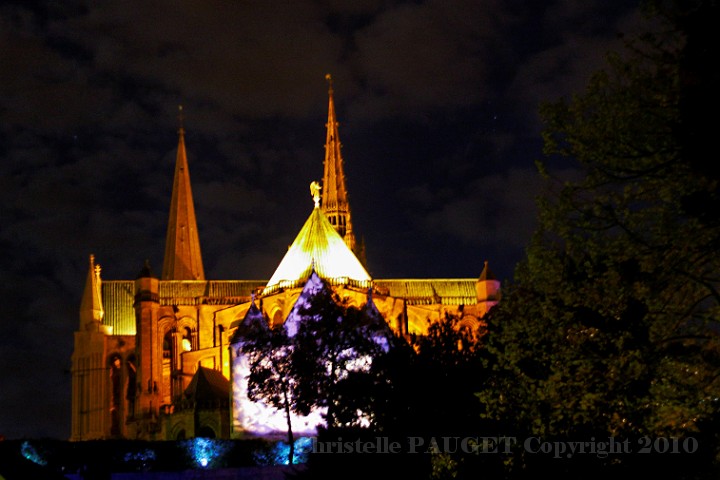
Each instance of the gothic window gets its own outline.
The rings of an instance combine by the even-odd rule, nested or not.
[[[174,343],[174,335],[172,330],[168,330],[163,338],[163,349],[162,372],[162,381],[163,403],[167,405],[171,403],[172,389],[172,374],[174,367],[173,363],[175,357],[174,353],[176,347]]]
[[[122,360],[120,356],[114,355],[110,360],[111,399],[110,411],[111,417],[111,423],[110,434],[113,436],[121,435],[120,426],[121,413],[120,409],[122,386],[121,380],[122,374]]]
[[[163,341],[163,358],[168,359],[168,358],[172,358],[172,333],[173,332],[169,331],[165,334]]]
[[[134,415],[136,392],[137,387],[136,386],[136,363],[134,355],[132,355],[126,360],[127,376],[128,377],[126,396],[128,408],[128,417],[133,419]]]
[[[272,319],[272,323],[271,327],[273,328],[277,328],[284,324],[283,323],[283,317],[282,310],[279,309],[274,312]]]
[[[192,349],[192,332],[190,328],[189,327],[185,327],[182,340],[182,350],[185,351],[191,351]]]

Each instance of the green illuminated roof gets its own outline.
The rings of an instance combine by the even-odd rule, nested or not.
[[[279,289],[297,287],[308,279],[313,268],[320,277],[332,284],[341,284],[345,283],[368,287],[372,279],[360,262],[325,216],[317,204],[272,276],[262,294],[269,294]]]

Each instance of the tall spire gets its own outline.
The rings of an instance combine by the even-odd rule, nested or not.
[[[178,131],[179,139],[170,209],[162,276],[163,280],[205,280],[190,180],[184,137],[182,106],[179,106],[179,114],[180,126]]]
[[[327,130],[325,148],[324,173],[322,186],[324,193],[321,206],[323,212],[351,250],[356,251],[356,240],[353,232],[350,209],[346,187],[341,147],[338,131],[338,123],[336,117],[333,95],[332,77],[327,73],[325,77],[328,82],[328,90],[329,100]]]
[[[95,264],[95,258],[93,254],[89,255],[89,267],[80,309],[80,331],[91,327],[89,325],[102,323],[104,315],[104,309],[102,303],[100,273],[101,269],[100,265]]]

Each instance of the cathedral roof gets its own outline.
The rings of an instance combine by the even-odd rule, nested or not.
[[[332,284],[349,284],[365,287],[370,286],[372,279],[360,262],[341,237],[319,207],[319,194],[315,191],[316,200],[315,207],[286,253],[263,291],[264,296],[284,288],[292,288],[301,286],[310,276],[313,269],[322,278]]]
[[[471,305],[477,303],[477,278],[447,278],[409,279],[375,279],[374,284],[380,295],[385,295],[397,298],[403,298],[408,305],[433,305],[437,304],[450,305]]]

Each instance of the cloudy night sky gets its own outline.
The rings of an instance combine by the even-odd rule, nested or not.
[[[485,259],[501,281],[510,278],[535,225],[534,197],[543,188],[533,163],[543,155],[537,104],[582,92],[591,73],[603,67],[605,53],[620,46],[619,33],[632,34],[643,25],[635,1],[436,0],[152,1],[144,2],[6,1],[0,3],[0,282],[3,317],[0,321],[0,434],[8,438],[70,436],[71,356],[89,255],[95,254],[105,280],[134,279],[146,258],[160,275],[178,138],[178,104],[183,106],[188,158],[205,271],[207,279],[268,279],[313,208],[308,184],[322,178],[328,97],[325,73],[332,74],[354,230],[365,243],[370,274],[376,278],[478,277]]]

